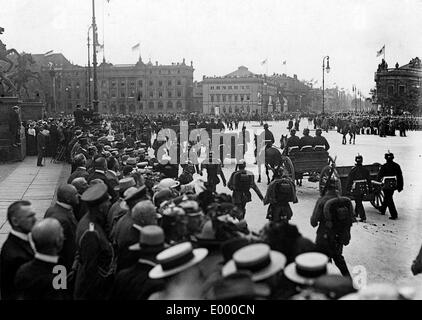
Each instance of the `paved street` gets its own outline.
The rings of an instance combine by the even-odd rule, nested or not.
[[[27,200],[31,201],[36,214],[37,219],[41,219],[54,198],[57,185],[62,175],[66,173],[67,165],[61,164],[51,164],[47,158],[45,167],[36,167],[36,157],[27,157],[22,163],[14,164],[16,167],[12,172],[6,172],[0,183],[0,248],[7,237],[7,235],[10,230],[10,226],[7,221],[7,207],[16,200]]]
[[[422,206],[422,174],[419,170],[422,166],[422,148],[418,147],[422,138],[422,132],[408,132],[408,138],[397,137],[381,138],[377,136],[360,135],[356,136],[356,145],[349,145],[345,146],[341,144],[342,136],[335,131],[323,134],[328,140],[331,146],[330,155],[337,158],[337,166],[350,166],[354,164],[354,159],[358,152],[364,157],[364,164],[384,163],[384,153],[389,150],[395,154],[395,159],[402,167],[404,178],[404,190],[401,194],[396,193],[394,198],[399,215],[399,220],[393,221],[388,219],[389,215],[382,216],[373,208],[369,202],[364,204],[367,215],[367,222],[354,224],[352,231],[352,241],[344,250],[346,260],[350,266],[362,265],[367,269],[369,281],[389,281],[409,283],[418,280],[422,284],[422,277],[414,277],[411,273],[410,268],[412,261],[416,256],[422,243],[422,217],[420,213]],[[300,233],[315,241],[316,229],[311,228],[309,220],[314,206],[319,194],[317,183],[311,183],[304,179],[303,186],[298,188],[299,203],[292,206],[294,214],[291,222],[299,227]],[[253,193],[253,202],[247,205],[247,220],[250,227],[257,231],[267,222],[265,218],[267,207],[263,206],[258,197]],[[269,123],[278,145],[281,134],[287,134],[287,122]],[[223,169],[227,179],[233,170],[234,165],[228,165]],[[265,176],[258,186],[264,194],[267,188]],[[309,125],[306,120],[301,120],[300,132]],[[247,123],[247,129],[257,129],[257,123]],[[231,191],[220,184],[218,191],[223,192]],[[253,146],[250,145],[248,157],[253,156]],[[256,166],[249,165],[248,169],[256,173]]]

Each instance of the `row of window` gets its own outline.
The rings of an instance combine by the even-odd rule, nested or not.
[[[223,101],[222,102],[230,101],[228,102],[235,101],[233,102],[242,101],[240,102],[246,101],[250,101],[250,95],[230,95],[232,94],[224,95],[226,94],[220,95],[215,95],[211,94],[210,97],[210,101],[212,102],[216,101],[217,102]]]
[[[136,94],[135,90],[130,90],[128,93],[128,97],[131,98],[137,97],[138,99],[139,100],[144,98],[144,93],[141,91]],[[153,91],[149,91],[149,98],[156,98],[154,97],[163,98],[164,96],[163,91],[158,91],[158,94]],[[111,99],[112,98],[117,98],[117,92],[113,89],[110,94]],[[172,91],[168,91],[166,95],[167,98],[173,98],[173,93]],[[182,92],[181,90],[177,90],[176,95],[176,97],[181,98],[182,96]],[[126,96],[126,92],[122,91],[119,95],[120,98],[125,98]],[[108,93],[106,92],[102,92],[102,95],[104,99],[108,99]]]
[[[237,86],[210,86],[210,90],[238,90],[239,88],[243,90],[246,88],[246,89],[250,89],[250,87],[249,85],[245,86],[239,86],[235,85]]]
[[[248,104],[248,106],[240,106],[242,107],[235,106],[237,107],[227,106],[229,107],[223,106],[219,110],[223,113],[231,113],[236,112],[234,113],[243,112],[251,112],[251,108]],[[211,107],[211,113],[214,114],[215,114],[215,108],[219,108],[219,106],[215,106],[217,107]]]
[[[143,80],[139,80],[138,79],[137,84],[139,88],[143,88],[145,84],[147,84],[151,87],[153,87],[156,83],[159,87],[163,87],[165,82],[166,83],[168,87],[173,86],[173,80],[168,80],[166,81],[160,80],[156,82],[152,80],[148,81],[148,82]],[[124,80],[125,81],[120,81],[119,83],[120,87],[126,87],[127,85],[131,88],[135,88],[137,82],[133,81],[129,81],[128,83]],[[111,88],[117,88],[118,82],[119,81],[113,80],[109,80],[109,84]],[[181,79],[176,79],[175,84],[179,86],[183,84]],[[102,88],[107,86],[107,80],[103,80],[102,79],[101,84]]]
[[[168,111],[174,110],[175,107],[178,111],[183,109],[183,104],[181,101],[177,101],[175,105],[172,101],[168,101],[165,105],[161,100],[157,104],[151,101],[146,104],[142,103],[142,102],[137,105],[139,111],[145,110],[144,107],[148,109],[149,110],[170,110]],[[136,105],[132,104],[127,107],[126,105],[122,104],[120,105],[119,106],[119,112],[122,113],[126,113],[126,110],[129,110],[130,114],[135,112],[135,106]],[[111,105],[110,106],[110,111],[113,113],[117,112],[117,105],[113,104]],[[107,105],[103,105],[103,109],[107,109]]]
[[[395,91],[394,89],[395,89],[393,85],[389,85],[387,88],[387,95],[390,96],[394,95]],[[398,94],[400,95],[405,94],[405,86],[403,85],[399,85],[398,88]]]

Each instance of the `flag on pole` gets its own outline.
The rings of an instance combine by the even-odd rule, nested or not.
[[[266,59],[262,61],[261,64],[261,65],[265,65],[267,63],[267,59]]]
[[[132,47],[132,51],[135,51],[139,49],[140,47],[140,43],[137,43],[136,45]]]
[[[378,51],[377,52],[377,57],[378,57],[385,53],[385,45]]]
[[[51,50],[47,52],[43,55],[45,56],[49,56],[52,55],[54,50]]]

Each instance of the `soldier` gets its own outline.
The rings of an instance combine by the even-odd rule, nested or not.
[[[267,142],[271,142],[271,144],[274,144],[275,141],[273,133],[268,129],[269,127],[267,123],[265,123],[263,127],[264,127],[265,135],[265,141]]]
[[[251,195],[250,190],[252,187],[262,202],[264,198],[259,189],[256,185],[254,179],[254,174],[251,172],[246,170],[246,163],[244,159],[238,161],[238,169],[240,170],[234,172],[231,176],[228,183],[228,188],[233,191],[233,203],[242,211],[242,215],[241,219],[244,219],[246,211],[246,204],[251,201]]]
[[[291,138],[290,136],[287,140],[287,144],[286,149],[289,153],[291,147],[299,147],[300,145],[300,138],[296,136],[296,130],[294,129],[293,128],[290,132]]]
[[[214,152],[210,150],[208,159],[204,160],[201,164],[201,174],[204,169],[208,170],[207,171],[207,181],[205,184],[208,190],[212,192],[216,192],[216,186],[220,183],[220,179],[217,177],[220,176],[223,182],[223,185],[225,188],[226,184],[226,180],[223,172],[221,167],[221,163],[219,159],[215,159],[213,156]]]
[[[309,147],[313,148],[315,144],[314,143],[314,139],[313,137],[309,135],[310,131],[308,128],[305,128],[303,131],[303,136],[304,137],[300,138],[300,142],[299,145],[301,149],[304,147]]]
[[[353,212],[353,206],[350,199],[346,197],[340,197],[337,190],[337,186],[339,182],[337,178],[333,176],[327,181],[327,187],[321,198],[318,199],[309,223],[314,227],[318,226],[316,240],[316,244],[318,251],[325,254],[333,260],[343,276],[350,276],[343,254],[343,246],[348,245],[351,237],[350,233],[350,229],[354,221]]]
[[[356,166],[350,171],[348,176],[347,187],[347,192],[352,195],[355,201],[355,217],[360,217],[360,222],[365,222],[366,220],[365,210],[362,203],[363,197],[368,194],[372,192],[372,182],[371,182],[369,170],[363,167],[363,156],[359,155],[355,157]]]
[[[403,189],[403,177],[401,169],[399,165],[393,161],[394,157],[394,153],[388,152],[385,156],[386,163],[382,165],[377,177],[377,180],[383,182],[384,200],[380,210],[382,215],[385,215],[386,210],[388,207],[391,217],[388,219],[395,220],[399,217],[394,203],[393,196],[395,189],[400,193]]]
[[[328,142],[325,137],[322,136],[322,129],[318,128],[317,130],[316,128],[316,136],[312,139],[314,139],[314,145],[315,149],[324,147],[327,152],[330,148],[330,146]]]

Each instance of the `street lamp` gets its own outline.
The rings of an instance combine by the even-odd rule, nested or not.
[[[325,72],[326,70],[327,74],[330,72],[329,57],[330,56],[325,56],[323,59],[323,63],[322,70],[323,68],[322,86],[323,84],[322,93],[322,114],[326,113],[325,112]],[[327,66],[325,66],[325,61],[327,61]]]

